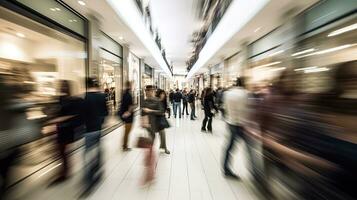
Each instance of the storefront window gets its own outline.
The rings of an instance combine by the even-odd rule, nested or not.
[[[100,78],[102,89],[107,94],[107,98],[108,106],[111,112],[113,113],[117,110],[121,95],[122,91],[122,59],[119,57],[109,53],[104,50],[101,50],[100,53],[101,60],[100,65]]]
[[[140,61],[138,57],[131,53],[129,53],[129,59],[128,57],[129,63],[129,81],[131,81],[133,85],[132,84],[133,91],[134,103],[136,106],[139,102],[140,92],[140,75],[139,71],[140,67]]]
[[[35,84],[36,91],[32,94],[41,99],[47,99],[52,98],[58,94],[57,80],[63,79],[70,80],[72,84],[72,90],[74,94],[82,94],[85,90],[85,63],[86,55],[84,42],[78,40],[26,18],[4,9],[0,8],[2,15],[0,19],[0,70],[10,70],[14,68],[19,68],[27,72]]]

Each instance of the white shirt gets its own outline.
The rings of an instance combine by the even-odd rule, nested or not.
[[[224,102],[225,114],[225,119],[228,124],[235,125],[243,125],[243,123],[247,120],[248,102],[248,95],[247,91],[240,87],[233,87],[224,93],[224,99],[223,97]]]

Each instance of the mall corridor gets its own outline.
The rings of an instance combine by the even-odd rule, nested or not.
[[[357,200],[357,0],[0,0],[0,200],[264,200]]]
[[[257,192],[251,184],[245,165],[244,152],[244,146],[240,145],[236,161],[233,165],[243,180],[233,180],[225,178],[222,173],[222,158],[227,132],[224,122],[219,117],[215,117],[213,134],[203,133],[200,130],[202,115],[201,111],[198,120],[192,121],[187,117],[170,120],[172,127],[167,130],[168,147],[172,153],[168,156],[162,152],[157,152],[158,158],[156,169],[156,177],[153,182],[147,185],[142,185],[144,168],[143,160],[144,150],[136,148],[128,152],[122,152],[120,147],[123,131],[122,127],[115,130],[103,138],[103,150],[105,155],[104,164],[104,175],[102,181],[89,197],[85,198],[90,200],[103,199],[157,200],[240,200],[255,200],[260,199]],[[12,191],[14,195],[13,199],[39,200],[44,199],[59,200],[63,199],[70,200],[79,198],[82,186],[81,177],[83,176],[81,168],[83,164],[81,157],[82,152],[78,151],[71,158],[75,165],[74,176],[69,180],[58,185],[49,187],[49,180],[55,169],[56,163],[40,171],[27,180],[20,184]],[[145,133],[138,125],[137,120],[131,136],[131,146],[135,145],[137,137]]]

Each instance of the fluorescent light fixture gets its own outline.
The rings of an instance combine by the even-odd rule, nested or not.
[[[341,50],[348,48],[349,48],[356,45],[357,44],[348,44],[340,46],[327,49],[319,51],[305,55],[297,57],[298,58],[302,58],[315,55],[319,55],[333,52]]]
[[[54,8],[50,8],[51,11],[55,12],[57,10]]]
[[[57,7],[54,9],[57,11],[61,11],[61,9]]]
[[[249,22],[270,0],[256,0],[252,1],[242,0],[236,0],[232,1],[226,12],[222,18],[214,31],[210,37],[201,51],[198,59],[192,68],[187,75],[187,80],[191,77],[202,67],[206,65],[209,60],[213,56],[236,34],[241,30],[241,28]]]
[[[287,68],[285,67],[278,67],[280,68],[275,68],[269,70],[271,71],[278,71],[285,70]]]
[[[319,68],[317,68],[304,70],[304,73],[313,73],[327,71],[329,70],[329,68],[323,67]]]
[[[142,19],[142,15],[139,11],[134,1],[128,0],[106,0],[116,12],[120,18],[136,35],[142,43],[159,65],[164,72],[171,78],[172,76],[171,72],[165,62],[159,49]]]
[[[274,62],[262,65],[254,67],[254,69],[265,67],[276,65],[282,63],[281,61],[276,61],[278,62]]]
[[[22,33],[18,33],[20,32],[16,33],[17,36],[23,38],[26,36]]]
[[[83,6],[87,5],[86,4],[84,1],[80,0],[78,2],[78,3]]]
[[[309,53],[315,51],[315,49],[313,48],[309,48],[311,49],[302,50],[304,51],[297,52],[291,55],[293,56],[297,56],[302,54]]]
[[[279,51],[278,51],[269,55],[268,57],[270,57],[278,55],[284,52],[285,52],[285,50],[281,50]]]
[[[294,71],[301,71],[315,69],[319,67],[317,66],[313,66],[309,67],[301,68],[294,69]]]
[[[357,29],[357,23],[350,25],[340,29],[334,31],[328,34],[328,37],[332,37],[338,35],[351,31]]]
[[[259,27],[254,30],[255,33],[261,30],[261,27]]]

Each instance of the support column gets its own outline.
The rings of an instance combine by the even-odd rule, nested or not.
[[[91,16],[88,16],[89,23],[88,24],[88,33],[89,31],[88,40],[88,54],[89,68],[87,74],[89,77],[93,77],[99,79],[100,74],[100,70],[99,66],[100,62],[100,38],[101,34],[100,27],[100,22],[98,18],[93,15],[89,15]]]

